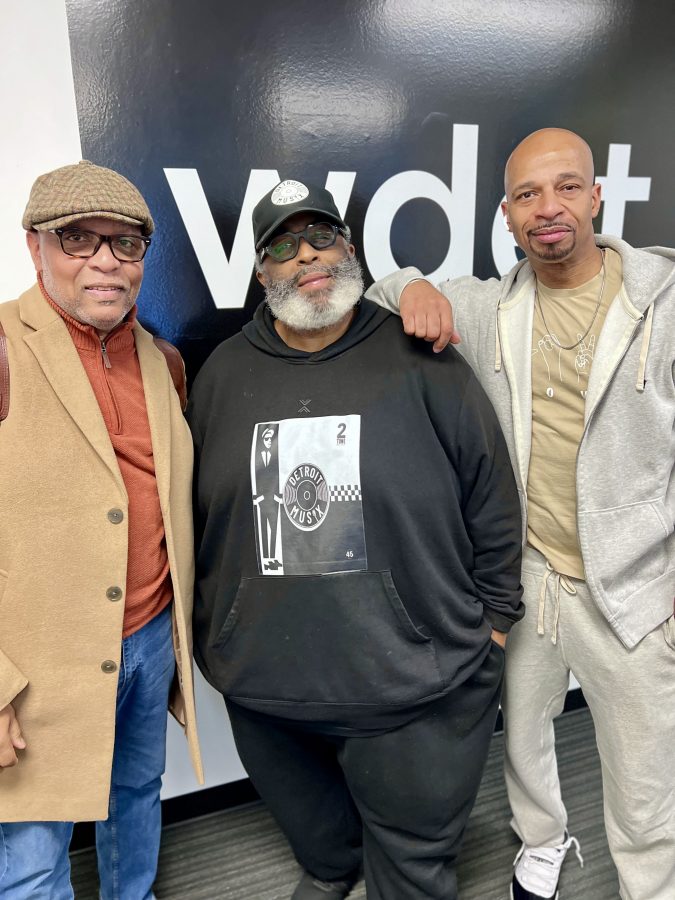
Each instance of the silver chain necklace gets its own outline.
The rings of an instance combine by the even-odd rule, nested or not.
[[[570,350],[574,349],[585,340],[594,324],[598,314],[602,301],[604,290],[606,277],[605,256],[603,249],[602,254],[602,279],[598,298],[593,316],[589,325],[585,332],[574,344],[567,346],[560,343],[556,336],[552,334],[546,322],[538,290],[538,279],[535,283],[535,298],[546,332],[554,343],[562,350]]]

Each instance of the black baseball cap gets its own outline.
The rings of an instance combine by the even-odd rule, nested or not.
[[[300,212],[315,212],[343,228],[347,228],[336,206],[332,195],[324,188],[294,180],[286,180],[281,182],[260,200],[254,209],[252,214],[255,248],[257,252],[263,247],[268,239],[285,220]]]

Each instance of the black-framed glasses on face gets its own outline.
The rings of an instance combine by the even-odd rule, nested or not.
[[[276,262],[284,262],[292,259],[297,255],[301,238],[303,238],[316,250],[326,249],[334,245],[339,232],[343,237],[348,238],[348,232],[334,224],[323,222],[309,224],[304,230],[297,232],[287,232],[279,234],[272,238],[269,244],[260,251],[260,262],[267,255]]]
[[[98,233],[77,228],[64,227],[49,230],[58,237],[63,252],[67,255],[79,258],[90,258],[96,255],[102,244],[107,242],[113,256],[119,261],[126,262],[138,262],[143,259],[151,242],[150,238],[137,235],[116,234],[112,235],[102,235]]]

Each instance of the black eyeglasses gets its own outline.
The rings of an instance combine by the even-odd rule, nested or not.
[[[305,239],[314,249],[321,250],[334,245],[339,233],[348,240],[350,230],[341,228],[333,224],[323,222],[310,224],[303,230],[299,232],[287,232],[274,236],[269,244],[260,251],[261,263],[267,253],[275,262],[284,262],[292,259],[297,255],[301,238]]]
[[[134,235],[103,235],[93,232],[79,229],[65,228],[56,228],[49,231],[58,237],[63,252],[70,256],[80,258],[90,258],[96,255],[103,242],[108,244],[112,254],[118,261],[127,262],[138,262],[143,259],[151,242],[151,238]]]

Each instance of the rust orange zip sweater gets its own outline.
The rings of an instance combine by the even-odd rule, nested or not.
[[[132,330],[136,317],[136,306],[102,343],[95,329],[72,318],[51,299],[40,281],[40,285],[44,298],[62,318],[71,336],[100,407],[128,494],[128,555],[123,632],[123,638],[134,633],[166,607],[173,597],[163,523],[155,475],[153,453],[142,378]]]

